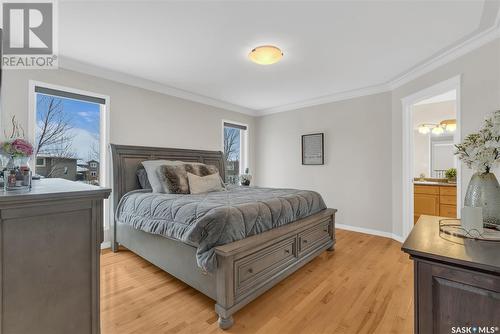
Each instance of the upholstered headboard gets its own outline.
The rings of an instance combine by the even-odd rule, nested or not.
[[[219,151],[209,151],[185,149],[133,146],[119,145],[111,144],[113,180],[113,203],[115,208],[119,201],[124,194],[135,189],[140,189],[136,174],[137,169],[141,167],[141,162],[147,160],[155,160],[159,159],[172,160],[177,160],[189,162],[199,162],[211,165],[215,165],[219,170],[221,176],[224,180],[224,164],[223,153]]]

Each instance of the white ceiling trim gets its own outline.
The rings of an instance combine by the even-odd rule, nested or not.
[[[62,56],[59,56],[59,67],[65,69],[98,77],[124,84],[184,99],[223,109],[237,112],[253,116],[257,116],[258,114],[256,110],[251,109],[236,105],[223,101],[187,91],[168,86],[160,83],[134,76],[121,72],[111,70],[95,66]]]
[[[390,81],[388,85],[393,89],[400,87],[409,82],[421,76],[434,70],[439,67],[456,59],[490,42],[500,37],[500,26],[496,26],[472,37],[461,43],[437,55],[433,58],[419,65]]]
[[[384,84],[382,85],[377,85],[343,92],[329,95],[304,101],[288,104],[267,109],[259,110],[258,113],[259,116],[277,113],[299,109],[329,103],[365,96],[377,94],[390,91],[390,87]]]
[[[61,56],[59,64],[61,68],[92,75],[114,81],[176,97],[252,116],[260,116],[303,108],[323,104],[391,91],[460,57],[500,37],[500,12],[499,10],[494,26],[458,44],[445,50],[434,57],[398,76],[386,83],[333,94],[266,109],[255,110],[187,91],[179,89],[138,77],[115,71],[98,67]]]

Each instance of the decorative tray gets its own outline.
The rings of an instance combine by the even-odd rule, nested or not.
[[[500,242],[500,232],[497,228],[483,227],[483,234],[479,230],[473,229],[468,231],[461,227],[460,219],[440,219],[439,222],[439,227],[440,233],[442,233],[458,237],[467,238],[478,240],[487,241]]]

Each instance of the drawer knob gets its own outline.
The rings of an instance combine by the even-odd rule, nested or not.
[[[309,241],[307,239],[303,239],[303,243],[307,244],[306,243]]]
[[[248,271],[248,273],[253,273],[253,269],[251,268],[249,268]]]
[[[286,249],[284,250],[286,254],[289,254],[290,252],[290,250],[288,249]]]

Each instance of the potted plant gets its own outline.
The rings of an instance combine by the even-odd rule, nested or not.
[[[242,186],[249,186],[252,179],[252,175],[249,174],[249,168],[246,168],[245,171],[245,173],[240,175],[240,182]]]
[[[479,132],[470,134],[466,136],[463,142],[455,147],[457,148],[456,154],[467,166],[475,171],[469,183],[464,202],[465,206],[476,207],[483,207],[483,219],[486,224],[500,225],[500,186],[495,176],[491,171],[500,161],[500,110],[494,113],[491,117],[487,118]]]
[[[449,169],[445,171],[445,176],[450,183],[454,183],[456,182],[457,172],[456,168],[449,168]]]

